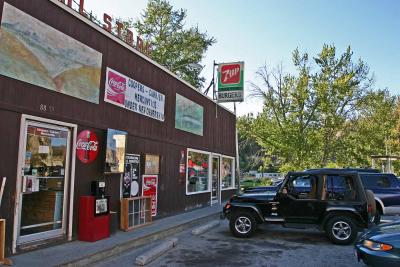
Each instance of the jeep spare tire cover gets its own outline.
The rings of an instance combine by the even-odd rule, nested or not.
[[[374,216],[376,213],[376,204],[374,194],[371,190],[365,190],[366,194],[367,200],[368,205],[370,205],[372,209],[371,212],[372,214],[370,215]]]

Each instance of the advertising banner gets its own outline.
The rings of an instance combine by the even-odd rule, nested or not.
[[[203,136],[203,115],[204,111],[202,106],[176,93],[176,103],[175,124],[175,128],[192,133]]]
[[[160,121],[164,121],[164,114],[165,96],[157,91],[150,88],[118,72],[112,69],[107,67],[105,89],[105,94],[104,101],[143,115]]]
[[[243,102],[244,98],[243,94],[244,74],[244,62],[236,62],[234,63],[223,63],[218,65],[218,102]]]
[[[157,214],[157,193],[158,179],[158,175],[143,175],[142,186],[142,196],[151,196],[151,208],[152,216],[156,216]]]
[[[123,184],[123,197],[126,198],[133,197],[138,195],[138,181],[137,181],[140,175],[140,155],[134,154],[129,154],[127,153],[125,157],[125,170]]]
[[[5,2],[3,8],[3,12],[0,30],[0,74],[44,88],[97,104],[99,103],[99,94],[102,59],[102,54],[80,42],[42,22]]]

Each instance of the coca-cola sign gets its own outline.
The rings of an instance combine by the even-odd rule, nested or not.
[[[78,159],[82,162],[86,164],[93,162],[97,157],[99,149],[99,143],[96,135],[93,131],[87,130],[83,130],[85,131],[80,132],[77,138],[76,148],[76,152]]]
[[[116,72],[109,70],[107,73],[107,78],[106,76],[107,81],[106,92],[105,98],[109,101],[111,101],[116,104],[122,106],[124,106],[125,100],[125,96],[127,80],[126,78]]]

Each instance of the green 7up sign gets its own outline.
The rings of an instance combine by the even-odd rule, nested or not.
[[[244,62],[236,62],[234,63],[223,63],[218,65],[218,102],[243,102],[244,66]]]

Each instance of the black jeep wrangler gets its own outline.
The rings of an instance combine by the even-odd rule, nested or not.
[[[358,230],[369,227],[375,213],[375,204],[373,192],[364,189],[358,173],[354,171],[340,170],[326,170],[322,169],[299,172],[289,172],[276,194],[269,194],[265,192],[256,192],[233,196],[223,209],[223,215],[230,220],[230,229],[233,235],[239,237],[250,237],[255,231],[258,223],[279,223],[285,227],[302,228],[317,226],[326,233],[329,239],[336,244],[350,244],[356,239]]]

